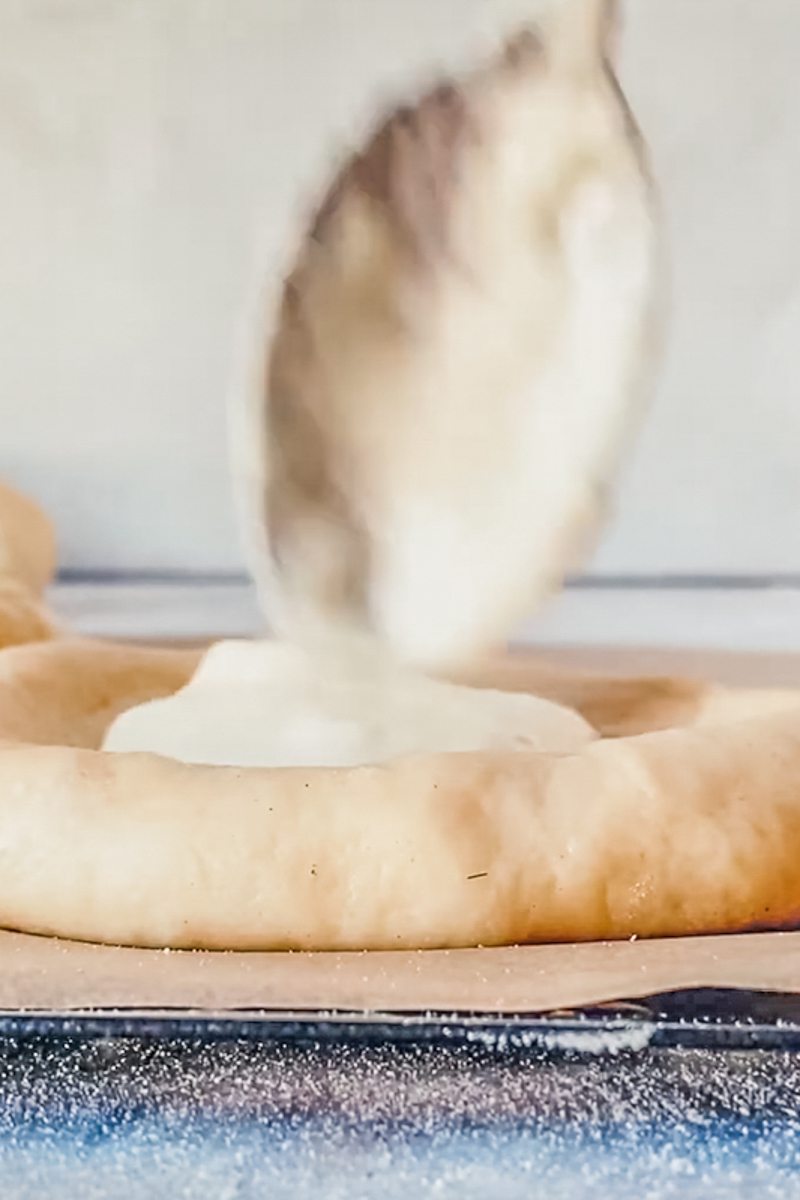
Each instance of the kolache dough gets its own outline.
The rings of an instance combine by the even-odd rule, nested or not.
[[[0,926],[29,932],[144,947],[332,950],[415,949],[728,932],[789,927],[800,920],[800,701],[796,692],[729,691],[686,680],[618,680],[558,672],[524,657],[479,658],[476,652],[508,631],[521,608],[563,577],[593,526],[620,439],[647,372],[652,291],[651,201],[640,143],[607,64],[611,0],[563,0],[537,34],[526,34],[462,86],[445,86],[391,120],[342,175],[323,204],[285,291],[267,377],[269,428],[241,427],[236,461],[245,494],[259,503],[244,519],[263,595],[274,603],[283,642],[220,643],[205,654],[80,641],[19,621],[0,656]],[[4,603],[29,614],[52,567],[45,528],[30,507],[0,489],[0,646]]]
[[[731,692],[680,680],[615,680],[560,673],[530,660],[488,662],[471,674],[474,687],[491,687],[513,670],[516,687],[575,704],[604,736],[625,727],[631,736],[605,736],[572,753],[487,752],[419,754],[354,768],[257,769],[188,765],[149,753],[98,753],[107,726],[124,710],[185,687],[198,666],[198,654],[62,640],[0,651],[0,926],[114,944],[219,949],[404,949],[606,939],[782,928],[796,924],[800,910],[800,696],[791,692]]]

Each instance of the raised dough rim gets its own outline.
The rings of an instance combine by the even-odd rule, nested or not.
[[[355,770],[285,771],[186,766],[150,755],[105,755],[93,750],[8,741],[0,747],[0,925],[21,930],[116,944],[216,949],[402,949],[727,932],[792,926],[800,913],[800,802],[795,781],[800,780],[800,700],[794,693],[728,692],[698,688],[693,703],[695,728],[671,729],[599,744],[577,755],[437,755]],[[37,670],[47,692],[71,655],[100,666],[104,660],[138,687],[149,670],[155,694],[165,694],[165,676],[187,675],[196,656],[86,642],[62,641],[0,651],[0,733],[8,727],[9,695]],[[380,821],[388,822],[391,846],[401,839],[398,861],[377,872],[368,864],[363,881],[347,862],[349,836],[381,843]],[[474,887],[493,874],[467,870],[498,826],[506,832],[493,852],[499,880],[482,895]],[[252,817],[254,798],[286,809],[286,823],[264,851],[265,832]],[[432,849],[443,859],[444,886],[426,894],[411,864]],[[334,832],[335,853],[308,812],[311,788],[316,805],[340,820],[343,800],[357,811]],[[665,806],[671,795],[674,844],[659,861]],[[534,819],[540,823],[540,840],[522,862],[520,844]],[[93,695],[86,674],[79,697],[71,693],[81,716]],[[699,857],[685,820],[694,821],[710,858]],[[590,813],[584,803],[589,790],[600,798]],[[166,807],[155,795],[165,785],[171,789]],[[579,678],[563,674],[566,691]],[[559,875],[566,854],[573,868]],[[270,853],[274,878],[265,879]]]

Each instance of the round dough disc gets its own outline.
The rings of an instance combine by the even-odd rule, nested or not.
[[[151,754],[97,753],[105,730],[124,709],[180,689],[196,670],[198,656],[64,640],[0,651],[0,927],[115,944],[216,949],[410,949],[716,933],[792,926],[800,914],[800,699],[796,693],[727,692],[677,681],[613,680],[557,673],[531,662],[488,664],[479,683],[486,686],[515,675],[515,686],[571,699],[602,733],[627,729],[637,735],[592,741],[573,754],[488,752],[420,755],[357,768],[251,769],[188,765]],[[647,734],[666,717],[674,727]]]

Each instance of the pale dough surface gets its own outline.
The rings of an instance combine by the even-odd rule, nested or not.
[[[42,601],[24,583],[13,577],[0,574],[0,648],[43,640],[55,636],[56,628],[54,620]]]
[[[103,748],[112,751],[153,751],[183,762],[256,767],[323,766],[336,767],[381,762],[407,754],[503,750],[566,752],[578,750],[596,737],[590,725],[573,710],[528,694],[481,689],[438,681],[404,669],[370,653],[320,656],[288,643],[228,641],[212,646],[190,683],[176,695],[139,706],[120,715],[107,733]]]
[[[405,949],[660,936],[788,927],[800,918],[800,698],[793,692],[732,692],[671,680],[609,680],[542,669],[534,662],[488,664],[473,680],[482,687],[515,675],[515,686],[575,702],[601,732],[657,727],[667,717],[674,729],[593,742],[570,754],[526,753],[425,754],[358,768],[243,769],[185,765],[152,754],[97,754],[106,726],[124,709],[187,684],[199,656],[63,640],[0,651],[0,925],[20,930],[128,945],[248,949]]]

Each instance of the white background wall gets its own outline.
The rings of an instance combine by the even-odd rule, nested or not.
[[[363,120],[376,96],[389,96],[439,61],[456,61],[531,8],[531,0],[0,0],[0,472],[38,495],[57,517],[66,566],[235,570],[240,566],[227,480],[224,404],[236,325],[257,261],[276,271],[293,220],[340,143]],[[673,251],[674,320],[662,387],[621,492],[619,515],[594,566],[608,573],[800,573],[800,0],[628,0],[623,77],[648,135],[663,184]]]

